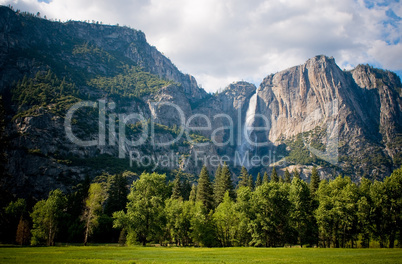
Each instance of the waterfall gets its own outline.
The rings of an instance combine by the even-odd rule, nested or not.
[[[253,125],[255,120],[255,116],[257,107],[257,100],[258,96],[256,92],[250,99],[248,107],[242,128],[241,143],[238,149],[240,160],[243,166],[249,169],[250,163],[247,158],[247,153],[250,158],[253,153],[251,152],[255,150],[255,146],[251,145],[250,142],[257,142],[257,138],[256,133],[252,134],[253,130]]]

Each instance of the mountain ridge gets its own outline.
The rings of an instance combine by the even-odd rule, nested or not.
[[[102,173],[121,173],[126,170],[137,172],[156,169],[169,175],[172,170],[179,168],[197,175],[204,160],[198,153],[208,156],[227,157],[236,181],[241,165],[236,160],[245,133],[244,126],[251,98],[256,94],[254,116],[251,122],[255,127],[264,126],[267,130],[250,132],[250,136],[266,144],[261,147],[248,146],[251,155],[270,158],[270,163],[249,168],[254,177],[258,172],[270,171],[276,165],[280,175],[287,169],[299,169],[303,179],[308,181],[313,166],[318,166],[321,178],[333,177],[337,174],[350,175],[355,182],[362,178],[381,179],[402,164],[402,125],[401,80],[395,73],[361,65],[350,71],[343,71],[336,64],[334,58],[321,55],[313,57],[302,64],[266,76],[259,86],[245,82],[232,83],[223,91],[213,95],[198,86],[194,77],[181,73],[168,58],[147,43],[144,32],[122,27],[75,22],[52,22],[26,14],[19,14],[5,7],[0,7],[0,91],[6,111],[7,156],[6,175],[2,176],[1,187],[15,194],[40,197],[56,187],[66,191],[88,175],[94,177]],[[69,108],[77,102],[93,102],[95,107],[78,111],[72,123],[72,133],[83,140],[96,140],[102,144],[85,147],[76,145],[67,138],[64,120]],[[119,145],[120,121],[131,114],[135,114],[143,120],[127,121],[124,127],[126,138],[138,142],[145,128],[154,129],[155,134],[146,137],[145,143],[139,146],[128,144]],[[338,131],[336,161],[325,158],[331,148],[333,131]],[[146,167],[137,160],[130,167],[128,159],[130,153],[152,159]],[[158,162],[158,157],[174,157],[176,163],[162,166]],[[104,104],[105,123],[101,125],[101,105]],[[99,136],[100,130],[106,132],[104,144]],[[212,164],[206,164],[211,172],[217,168]],[[183,116],[175,109],[169,105],[174,105],[183,111]],[[193,128],[182,134],[183,128],[188,125]],[[205,117],[212,121],[209,129],[207,123]],[[120,153],[126,159],[119,159]],[[213,144],[215,138],[219,144]]]

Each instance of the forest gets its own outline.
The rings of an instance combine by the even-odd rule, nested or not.
[[[309,183],[301,179],[298,171],[286,171],[283,177],[279,176],[275,168],[268,174],[253,176],[243,166],[236,187],[233,181],[234,177],[226,163],[212,175],[203,166],[197,181],[191,182],[192,176],[179,170],[174,171],[175,180],[168,182],[165,174],[143,172],[140,176],[132,172],[114,175],[104,174],[92,180],[88,178],[74,188],[73,192],[66,194],[57,189],[50,192],[47,199],[36,202],[17,199],[2,210],[2,219],[8,219],[7,226],[9,242],[24,245],[44,245],[51,246],[57,243],[117,243],[131,245],[143,245],[225,247],[237,246],[270,247],[279,247],[297,245],[304,247],[340,247],[344,248],[367,247],[402,247],[402,168],[397,169],[382,181],[371,181],[364,178],[357,185],[348,177],[339,176],[332,180],[321,180],[314,166]]]

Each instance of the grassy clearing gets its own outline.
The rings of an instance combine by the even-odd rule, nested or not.
[[[18,247],[0,248],[0,263],[66,263],[70,264],[75,263],[321,263],[402,263],[402,249],[324,249],[302,248],[161,248],[139,247],[97,246],[90,246],[86,247],[78,246],[67,246],[65,247]]]

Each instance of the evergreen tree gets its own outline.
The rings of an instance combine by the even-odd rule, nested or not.
[[[291,176],[287,168],[285,171],[284,178],[284,182],[287,183],[291,183]]]
[[[215,205],[218,206],[223,200],[224,195],[227,191],[229,192],[229,196],[233,199],[235,196],[231,175],[228,165],[225,162],[224,165],[222,169],[221,170],[220,175],[218,179],[215,184],[215,190],[214,194],[215,200]]]
[[[312,170],[312,172],[310,182],[310,192],[313,197],[318,189],[320,181],[320,178],[316,167],[314,166]]]
[[[202,203],[208,210],[212,209],[214,204],[213,193],[213,192],[208,171],[206,167],[204,165],[201,170],[200,175],[198,180],[197,193],[196,201],[198,202],[198,201]]]
[[[188,201],[189,199],[190,194],[192,189],[192,187],[190,183],[189,179],[185,179],[183,183],[182,184],[182,188],[181,192],[182,194],[183,200]]]
[[[284,183],[285,182],[282,176],[278,176],[279,180],[279,183]]]
[[[271,182],[270,181],[270,180],[267,172],[264,172],[263,181],[262,180],[263,184]]]
[[[256,188],[260,186],[261,186],[263,181],[261,177],[261,173],[259,172],[257,175],[256,184],[255,188],[256,186]]]
[[[221,168],[220,164],[215,172],[215,176],[213,186],[213,190],[215,203],[217,206],[220,202],[221,182],[222,166]]]
[[[271,181],[274,182],[279,182],[279,178],[277,172],[276,173],[276,169],[277,168],[273,167],[271,175]]]
[[[253,176],[250,174],[248,180],[248,188],[249,186],[251,190],[254,190],[255,187],[254,184]]]
[[[128,185],[126,176],[121,174],[114,175],[109,175],[107,179],[107,200],[105,206],[105,214],[111,216],[114,212],[119,211],[125,209],[127,202],[128,189],[127,186]]]
[[[238,187],[243,187],[248,186],[248,179],[249,177],[247,169],[243,166],[242,166],[240,174],[239,179]]]
[[[173,186],[171,198],[174,199],[180,199],[178,198],[182,197],[181,190],[182,190],[181,181],[181,177],[179,173],[177,173],[173,182]]]
[[[193,184],[192,183],[191,190],[189,197],[189,201],[192,202],[196,203],[194,202],[196,202],[197,190],[197,185]]]
[[[300,179],[300,174],[298,170],[296,169],[298,168],[294,168],[293,174],[293,178]]]

